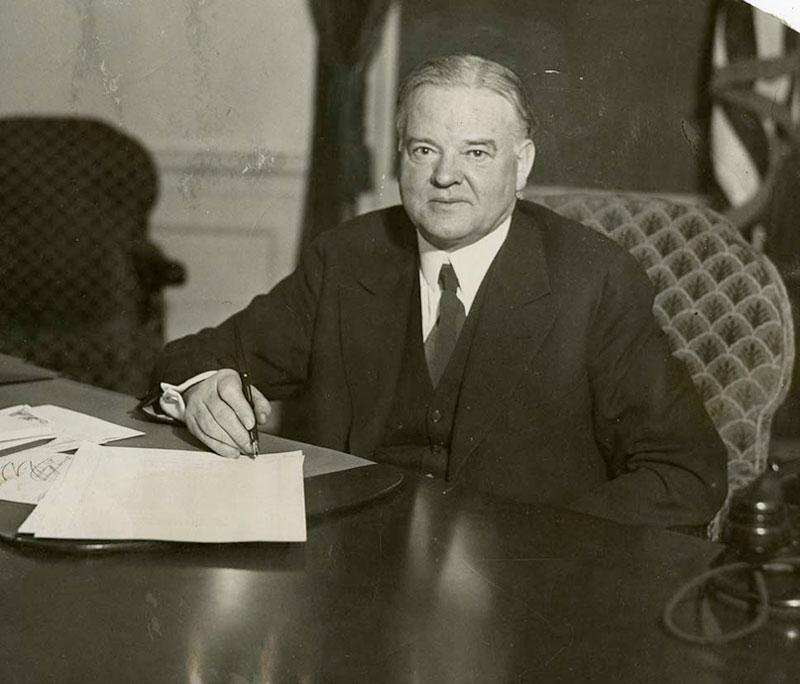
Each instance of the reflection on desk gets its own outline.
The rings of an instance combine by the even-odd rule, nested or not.
[[[159,548],[135,553],[79,558],[0,547],[3,580],[0,597],[6,618],[0,626],[4,655],[0,662],[0,681],[9,682],[352,682],[768,682],[794,681],[800,647],[776,627],[730,645],[710,648],[690,647],[667,635],[660,623],[661,608],[679,585],[708,566],[721,547],[706,541],[660,530],[626,526],[544,506],[524,506],[446,487],[440,482],[408,475],[403,488],[366,505],[309,520],[308,543]],[[194,443],[184,429],[144,423],[131,414],[135,399],[58,379],[0,389],[0,404],[54,402],[148,432],[129,443],[180,449]],[[364,461],[325,450],[303,449],[312,468],[343,471]],[[275,448],[283,451],[296,443],[265,438]]]

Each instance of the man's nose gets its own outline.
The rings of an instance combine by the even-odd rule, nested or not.
[[[446,154],[442,154],[439,158],[433,170],[432,179],[432,183],[438,187],[448,187],[452,185],[460,183],[462,178],[462,174],[456,155]]]

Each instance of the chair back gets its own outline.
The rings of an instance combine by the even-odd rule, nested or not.
[[[767,467],[771,419],[788,391],[794,357],[793,326],[788,294],[774,265],[745,241],[723,216],[707,208],[673,200],[638,196],[573,194],[539,197],[535,199],[561,214],[611,237],[635,256],[650,277],[655,289],[654,314],[668,337],[673,354],[686,365],[712,419],[727,448],[729,485],[732,491],[750,482]]]
[[[149,214],[157,195],[157,174],[150,156],[138,142],[103,122],[87,119],[43,117],[19,117],[0,120],[0,334],[0,350],[61,371],[74,378],[120,390],[137,391],[145,357],[161,345],[161,310],[153,312],[150,294],[143,285],[132,253],[145,242]]]

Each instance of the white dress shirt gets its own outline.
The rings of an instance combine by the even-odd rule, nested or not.
[[[427,339],[437,320],[441,290],[438,280],[440,269],[443,263],[451,263],[459,282],[457,296],[463,304],[467,315],[475,299],[478,290],[491,264],[507,237],[511,220],[510,216],[494,230],[475,242],[452,251],[447,251],[435,248],[417,231],[417,239],[420,258],[419,278],[420,282],[420,298],[423,341]],[[184,421],[185,405],[182,392],[197,383],[213,375],[216,371],[211,370],[199,374],[178,385],[161,382],[162,394],[159,401],[162,411],[174,419]]]
[[[459,285],[456,294],[464,306],[466,315],[468,315],[479,288],[491,264],[507,236],[511,220],[510,215],[500,226],[477,241],[473,243],[450,252],[438,249],[432,245],[417,231],[417,239],[420,256],[420,292],[423,341],[427,339],[437,320],[441,290],[438,280],[441,265],[449,262],[456,273]]]

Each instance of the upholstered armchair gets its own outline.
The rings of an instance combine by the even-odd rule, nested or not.
[[[162,343],[162,286],[184,281],[183,266],[164,257],[156,246],[147,239],[148,217],[157,196],[157,174],[150,156],[138,142],[101,121],[70,118],[19,118],[0,119],[0,346],[0,350],[63,372],[69,377],[113,389],[134,393],[145,390],[148,372]]]
[[[788,296],[777,270],[765,256],[756,252],[722,216],[706,208],[670,200],[632,196],[573,194],[552,196],[537,196],[533,199],[616,240],[639,260],[655,287],[654,313],[669,339],[674,355],[684,361],[727,448],[729,484],[732,491],[752,481],[767,465],[772,417],[788,391],[794,357],[794,335]],[[718,521],[713,522],[709,533],[716,537]]]

